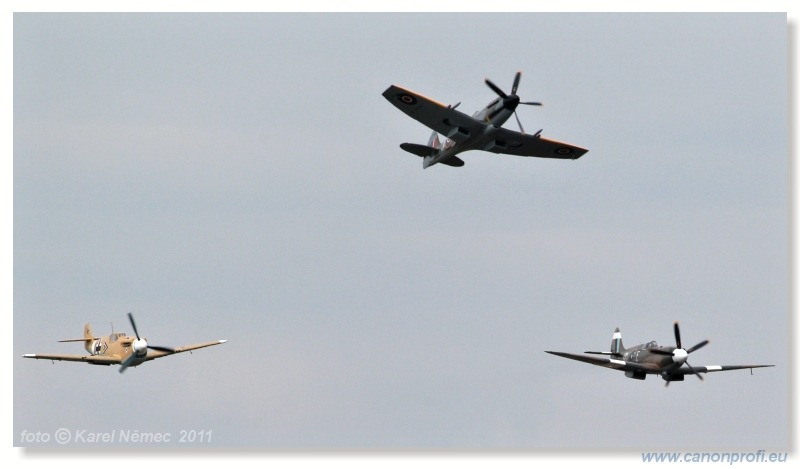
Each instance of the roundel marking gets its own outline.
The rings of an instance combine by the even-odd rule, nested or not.
[[[398,94],[398,99],[405,104],[409,105],[413,105],[417,103],[417,99],[415,97],[408,94]]]
[[[561,147],[561,148],[556,149],[555,152],[560,155],[568,155],[573,153],[573,150],[569,148],[565,147]]]

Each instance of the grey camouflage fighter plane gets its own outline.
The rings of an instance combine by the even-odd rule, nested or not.
[[[498,96],[483,109],[470,116],[456,110],[460,103],[453,106],[443,104],[417,93],[393,84],[381,94],[393,105],[408,115],[433,130],[427,145],[408,143],[399,145],[404,150],[423,158],[423,168],[439,163],[455,167],[463,166],[465,162],[455,155],[470,150],[481,150],[495,153],[529,157],[564,159],[578,159],[589,150],[574,145],[544,138],[540,130],[533,134],[526,134],[516,113],[517,105],[541,106],[540,102],[523,102],[516,93],[522,73],[517,72],[512,86],[511,93],[507,94],[487,78],[485,82]],[[513,114],[521,131],[518,132],[501,127]],[[439,133],[445,137],[445,142],[440,142]]]
[[[665,386],[674,381],[683,381],[685,375],[696,375],[702,382],[704,373],[745,369],[751,369],[751,375],[753,368],[770,367],[775,365],[712,365],[693,367],[688,362],[688,355],[709,344],[709,340],[704,340],[686,350],[682,346],[679,326],[677,321],[674,325],[674,331],[676,346],[660,346],[654,341],[628,348],[623,347],[620,329],[616,328],[613,334],[610,351],[606,352],[596,352],[588,351],[583,353],[608,356],[603,358],[562,352],[546,351],[546,353],[603,367],[624,371],[626,377],[640,380],[644,380],[648,374],[658,374],[666,381]]]
[[[46,354],[26,354],[22,357],[36,359],[74,361],[92,364],[109,366],[115,364],[121,365],[119,372],[123,372],[129,367],[135,367],[147,361],[175,354],[224,343],[227,340],[219,340],[206,342],[174,348],[150,345],[145,338],[140,337],[131,313],[127,314],[136,337],[129,336],[123,332],[112,332],[109,336],[97,337],[93,335],[91,326],[88,322],[84,327],[84,337],[80,339],[70,339],[62,340],[58,342],[83,342],[88,355]]]

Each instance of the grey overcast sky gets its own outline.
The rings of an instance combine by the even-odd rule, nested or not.
[[[57,447],[21,441],[22,434],[89,431],[211,432],[211,442],[159,447],[278,450],[513,451],[548,454],[581,451],[751,450],[786,451],[792,443],[790,333],[790,174],[788,112],[789,32],[786,13],[172,14],[15,14],[13,18],[13,445]],[[573,162],[467,152],[464,168],[430,167],[397,146],[402,142],[426,143],[430,131],[386,102],[380,93],[395,83],[473,113],[495,97],[482,81],[488,77],[507,91],[517,70],[523,72],[518,94],[545,106],[518,110],[525,129],[590,149],[584,157]],[[711,374],[666,387],[660,377],[630,381],[621,373],[548,355],[543,350],[576,351],[606,349],[617,326],[627,346],[652,340],[673,346],[672,322],[680,321],[683,343],[712,342],[691,356],[692,365],[775,364],[775,368]],[[215,339],[229,339],[221,346],[157,360],[119,375],[116,368],[21,359],[23,353],[81,353],[81,344],[55,342],[81,336],[83,323],[91,322],[96,334],[131,330],[125,316],[129,310],[151,343],[174,346]],[[72,442],[69,447],[106,449]]]

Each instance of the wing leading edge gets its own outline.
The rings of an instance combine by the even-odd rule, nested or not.
[[[215,340],[196,344],[178,347],[174,348],[172,353],[158,350],[148,350],[147,356],[145,360],[151,360],[162,357],[194,350],[202,348],[221,344],[227,342],[227,340]]]
[[[697,366],[693,365],[691,369],[685,366],[683,366],[674,371],[671,371],[670,374],[677,375],[684,375],[704,373],[735,370],[759,368],[766,367],[772,367],[775,365],[719,365]]]
[[[537,135],[525,134],[500,127],[494,130],[492,134],[495,145],[485,150],[497,153],[528,157],[552,158],[557,159],[577,159],[584,155],[589,150],[571,144],[548,139]]]
[[[657,371],[654,367],[625,361],[613,358],[599,357],[551,351],[546,351],[546,353],[599,366],[624,371],[631,371],[651,373]]]
[[[58,354],[24,354],[23,358],[41,359],[63,361],[67,361],[84,362],[94,364],[108,365],[121,363],[121,358],[117,356],[91,355],[80,355]]]
[[[417,93],[398,86],[392,85],[383,92],[383,96],[396,107],[412,118],[433,130],[459,143],[468,139],[470,135],[483,126],[480,122],[465,114],[451,107]]]

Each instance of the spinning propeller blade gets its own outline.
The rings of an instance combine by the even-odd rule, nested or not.
[[[153,350],[160,351],[168,353],[175,353],[175,350],[172,348],[161,346],[156,346],[148,345],[148,348]]]
[[[520,132],[524,134],[525,132],[521,123],[517,115],[516,111],[515,110],[514,115],[515,117],[517,122],[520,129]]]
[[[507,95],[496,85],[487,78],[486,80],[485,78],[485,83],[497,94],[502,98],[505,98],[509,95]]]
[[[517,90],[520,80],[521,76],[521,72],[519,70],[516,74],[513,82],[511,94],[514,95],[516,94]]]
[[[693,373],[696,376],[702,381],[705,379],[700,375],[702,374],[697,373],[695,369],[694,369],[687,361],[685,362],[687,366]]]
[[[705,340],[697,344],[689,349],[687,349],[687,353],[691,353],[703,347],[709,343],[709,340]]]
[[[132,364],[135,359],[135,356],[132,352],[131,354],[121,365],[120,370],[119,368],[119,373],[123,373],[126,369],[128,367]]]
[[[128,313],[129,320],[131,324],[134,331],[135,335],[137,339],[140,339],[136,325],[131,312]]]

